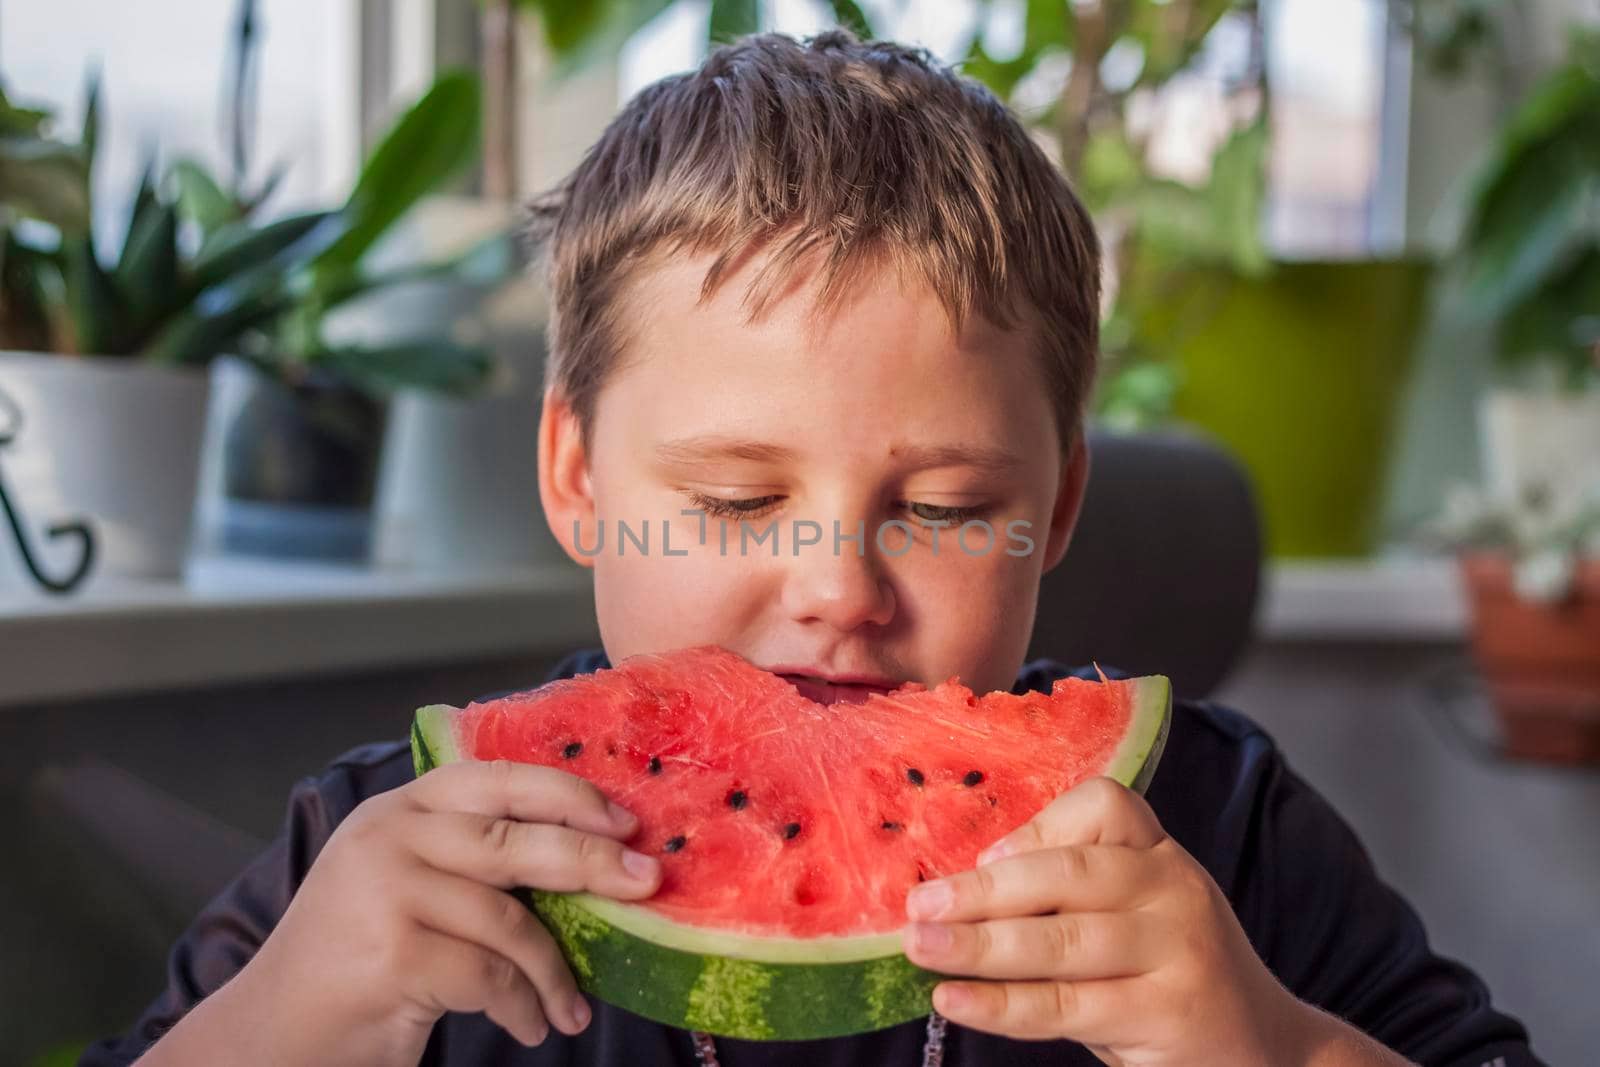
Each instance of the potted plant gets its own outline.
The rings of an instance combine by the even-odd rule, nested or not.
[[[1471,647],[1500,722],[1508,755],[1557,763],[1600,763],[1600,467],[1590,467],[1587,476],[1558,487],[1536,483],[1508,496],[1459,486],[1447,498],[1444,512],[1423,531],[1427,542],[1455,550],[1471,610]]]
[[[1498,376],[1480,404],[1483,490],[1456,489],[1441,516],[1424,531],[1429,541],[1458,551],[1459,570],[1472,610],[1471,649],[1489,686],[1511,754],[1563,762],[1600,762],[1600,225],[1600,29],[1573,29],[1566,61],[1538,81],[1509,117],[1472,183],[1458,265],[1469,300],[1493,329]]]
[[[118,242],[100,240],[92,221],[90,185],[100,108],[98,87],[91,84],[81,137],[70,143],[53,134],[47,113],[0,102],[0,236],[5,264],[0,272],[0,383],[8,415],[6,456],[16,555],[44,588],[57,593],[78,583],[49,577],[73,569],[79,581],[88,573],[36,538],[25,515],[80,516],[81,544],[60,549],[97,557],[102,571],[123,577],[170,578],[179,574],[187,545],[209,391],[202,365],[231,341],[230,330],[196,331],[208,303],[226,287],[261,283],[295,247],[313,242],[324,215],[299,215],[259,227],[247,221],[229,221],[200,243],[183,240],[173,188],[149,166],[128,209],[126,234]]]
[[[430,262],[377,267],[373,250],[424,196],[437,189],[474,157],[480,104],[476,78],[466,72],[446,72],[398,119],[369,156],[346,203],[334,215],[338,234],[260,288],[244,287],[234,301],[220,300],[214,314],[237,324],[230,365],[221,373],[219,395],[225,401],[220,532],[223,549],[245,553],[338,560],[365,560],[371,551],[373,504],[392,393],[414,387],[452,396],[470,394],[489,379],[493,363],[488,348],[450,336],[450,322],[424,323],[418,330],[388,331],[361,321],[360,303],[392,288],[439,280],[488,287],[508,277],[514,266],[512,234],[503,228],[457,254]],[[227,202],[227,196],[212,187],[202,200]]]
[[[1600,211],[1600,28],[1573,28],[1566,61],[1537,82],[1507,120],[1473,184],[1460,264],[1469,301],[1493,329],[1498,377],[1480,405],[1483,468],[1490,493],[1509,500],[1534,492],[1577,492],[1585,484],[1582,475],[1600,467]]]
[[[1104,366],[1093,405],[1096,418],[1113,429],[1138,430],[1175,418],[1200,426],[1236,452],[1257,484],[1270,552],[1278,557],[1360,555],[1372,550],[1390,440],[1431,278],[1433,264],[1416,256],[1294,263],[1275,259],[1262,236],[1272,109],[1258,5],[1254,0],[1105,0],[1097,4],[1026,5],[1020,49],[1005,58],[991,53],[984,30],[992,3],[980,4],[963,70],[987,84],[1035,131],[1096,219],[1109,269],[1107,306],[1100,335]],[[1191,73],[1209,38],[1226,21],[1250,42],[1249,54],[1229,76],[1224,104],[1232,129],[1216,143],[1206,177],[1176,180],[1157,166],[1151,137],[1169,85]]]

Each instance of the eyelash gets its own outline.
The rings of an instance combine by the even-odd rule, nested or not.
[[[760,515],[783,498],[777,495],[740,499],[719,498],[690,490],[687,494],[696,507],[715,517],[730,519],[750,518]],[[939,513],[938,517],[932,518],[912,513],[915,517],[926,523],[942,522],[957,525],[981,516],[986,510],[984,506],[944,506],[908,501],[898,501],[909,510],[920,507]]]

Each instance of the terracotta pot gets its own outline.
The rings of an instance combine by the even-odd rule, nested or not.
[[[1472,648],[1503,728],[1507,754],[1517,757],[1566,764],[1600,764],[1600,557],[1581,560],[1573,596],[1558,604],[1540,604],[1520,598],[1513,589],[1510,558],[1492,553],[1463,554],[1459,562],[1472,607]]]

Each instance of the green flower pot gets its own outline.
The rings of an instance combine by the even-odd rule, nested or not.
[[[1140,326],[1153,350],[1172,353],[1183,373],[1174,409],[1177,417],[1209,432],[1234,452],[1248,469],[1258,494],[1269,555],[1279,558],[1361,557],[1374,551],[1396,415],[1412,369],[1412,357],[1434,267],[1428,260],[1410,260],[1279,263],[1264,277],[1250,279],[1222,269],[1186,272]]]

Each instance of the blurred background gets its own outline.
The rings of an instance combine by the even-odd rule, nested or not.
[[[1014,108],[1093,211],[1108,253],[1103,372],[1093,405],[1095,472],[1078,541],[1042,591],[1035,653],[1172,674],[1182,695],[1231,703],[1268,726],[1295,766],[1353,822],[1382,874],[1419,907],[1438,948],[1475,966],[1552,1064],[1591,1063],[1600,1033],[1600,436],[1600,1],[1586,0],[655,0],[0,0],[0,800],[21,811],[0,885],[0,1064],[71,1063],[84,1039],[125,1028],[161,985],[165,946],[276,828],[291,784],[355,743],[402,736],[412,707],[535,683],[564,651],[598,641],[586,575],[560,556],[537,508],[535,448],[546,303],[518,238],[518,203],[562,177],[634,91],[698,63],[716,42],[766,28],[803,36],[837,25],[923,47],[988,85]]]

